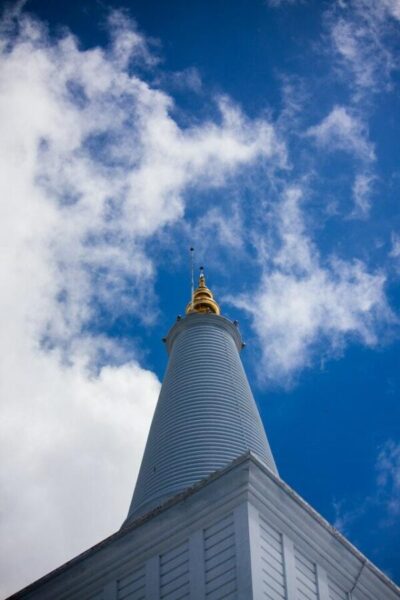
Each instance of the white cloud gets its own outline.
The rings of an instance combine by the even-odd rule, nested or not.
[[[315,142],[321,147],[331,151],[339,150],[347,152],[364,161],[373,161],[375,158],[374,146],[369,139],[367,127],[358,117],[352,114],[346,107],[340,106],[335,106],[327,116],[317,125],[313,126],[308,129],[306,134],[315,139]]]
[[[155,66],[144,37],[118,13],[111,20],[113,42],[108,50],[97,48],[82,50],[70,34],[59,40],[50,40],[43,25],[22,15],[17,36],[13,34],[10,14],[3,25],[0,64],[1,101],[0,178],[1,207],[0,220],[3,266],[0,273],[2,330],[0,379],[3,402],[0,434],[2,455],[1,502],[6,517],[0,526],[1,552],[1,592],[5,594],[29,582],[118,527],[125,515],[159,386],[156,376],[140,367],[133,345],[111,343],[106,337],[83,332],[96,316],[98,305],[117,314],[135,313],[150,318],[154,269],[143,242],[166,225],[183,218],[186,188],[223,185],[227,176],[262,157],[278,163],[285,160],[284,151],[268,121],[247,119],[228,99],[220,99],[221,120],[181,129],[171,116],[172,99],[132,73],[137,60]]]
[[[375,470],[377,474],[375,487],[366,497],[355,503],[344,500],[332,502],[335,514],[334,526],[345,535],[351,534],[351,530],[357,522],[363,519],[370,524],[372,511],[379,511],[380,526],[391,527],[397,522],[400,514],[400,444],[389,438],[380,448],[375,463]],[[372,521],[377,520],[374,515]]]
[[[393,517],[400,515],[400,443],[397,443],[392,440],[388,440],[381,449],[378,456],[376,464],[378,489],[381,498],[384,502],[387,509],[388,515]]]
[[[395,19],[400,21],[400,0],[383,0],[383,5],[386,9],[389,15]]]
[[[259,372],[267,379],[277,381],[282,384],[290,384],[295,374],[305,367],[310,366],[317,356],[338,352],[350,338],[371,346],[378,343],[380,326],[395,319],[386,301],[384,289],[385,277],[382,273],[371,273],[361,261],[343,261],[333,255],[328,262],[323,263],[315,246],[307,234],[300,205],[302,195],[299,188],[291,188],[278,208],[276,217],[279,242],[279,248],[270,249],[271,263],[265,266],[259,288],[238,298],[231,298],[232,302],[249,313],[262,350],[262,366]]]
[[[373,502],[372,498],[368,497],[365,500],[353,508],[349,509],[346,502],[334,500],[333,502],[333,506],[335,517],[334,516],[333,526],[340,531],[344,536],[351,536],[351,528],[355,522],[364,517]]]
[[[354,208],[352,216],[357,217],[364,217],[368,216],[371,206],[371,202],[373,190],[373,185],[375,178],[373,175],[365,173],[358,173],[355,178],[353,186],[353,190]]]
[[[125,517],[159,387],[157,378],[133,361],[117,367],[104,366],[97,376],[91,376],[85,367],[86,356],[75,354],[72,365],[62,365],[56,351],[45,355],[32,348],[28,340],[23,343],[20,335],[17,348],[12,343],[2,360],[1,395],[3,399],[0,453],[4,458],[0,478],[2,512],[0,560],[0,590],[2,597],[44,574],[118,529]]]
[[[377,66],[375,57],[371,56],[369,49],[365,40],[365,33],[364,29],[356,26],[353,22],[343,19],[339,19],[334,24],[332,28],[331,34],[334,47],[343,62],[355,75],[355,83],[362,88],[371,88],[375,83]]]
[[[263,120],[250,121],[225,98],[220,98],[221,124],[209,122],[182,131],[170,115],[172,98],[125,71],[129,56],[143,55],[145,44],[135,31],[129,38],[126,24],[122,28],[123,53],[119,45],[118,31],[114,31],[114,44],[109,54],[98,48],[80,52],[73,37],[68,36],[56,43],[49,41],[43,29],[27,18],[11,52],[3,51],[1,81],[7,91],[1,98],[1,110],[3,118],[2,162],[9,175],[1,190],[4,198],[10,197],[9,181],[13,181],[13,195],[20,199],[21,210],[34,221],[33,227],[41,227],[40,238],[45,231],[52,233],[46,241],[48,251],[63,269],[56,273],[58,287],[67,300],[54,322],[69,328],[88,319],[92,292],[104,303],[115,302],[129,278],[130,294],[121,297],[135,310],[135,298],[153,278],[152,266],[141,250],[141,242],[164,226],[181,218],[185,208],[184,192],[188,185],[209,186],[223,185],[226,175],[262,156],[279,161],[284,159],[283,146],[276,141],[272,126]],[[20,215],[7,209],[8,217],[18,219]],[[98,285],[93,286],[91,281],[99,272]],[[69,312],[72,316],[67,327],[65,314]],[[46,217],[40,216],[40,226],[36,222],[40,210]],[[29,207],[25,206],[25,198],[30,198]],[[121,17],[112,24],[120,23]]]
[[[390,257],[391,256],[396,258],[400,256],[400,235],[392,233],[392,248],[390,253]]]
[[[153,66],[158,63],[158,59],[149,49],[146,39],[137,30],[133,21],[127,17],[124,11],[116,10],[109,15],[108,22],[113,45],[113,55],[114,59],[122,70],[132,64],[138,63]]]
[[[266,2],[269,6],[274,8],[283,6],[284,5],[304,4],[308,1],[306,0],[266,0]]]
[[[389,253],[389,257],[391,260],[393,268],[396,272],[400,272],[400,235],[396,232],[392,232],[391,237],[391,247]]]
[[[210,209],[194,224],[191,236],[198,250],[200,255],[207,256],[207,250],[214,245],[220,246],[225,249],[232,249],[238,252],[243,246],[243,225],[239,207],[234,205],[230,210],[225,212],[220,207],[214,207]]]
[[[174,90],[183,91],[190,91],[196,94],[201,93],[203,85],[200,73],[195,67],[190,67],[180,71],[160,73],[157,82],[166,87]]]
[[[379,2],[372,2],[368,0],[353,0],[339,6],[339,11],[335,8],[328,11],[328,21],[330,25],[330,34],[333,46],[338,58],[342,74],[350,75],[349,82],[354,91],[354,98],[358,101],[364,94],[379,93],[390,84],[390,75],[400,66],[392,42],[393,31],[391,19],[399,20],[400,10],[398,0],[383,0]]]

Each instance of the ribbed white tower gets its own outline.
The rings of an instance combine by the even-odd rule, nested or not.
[[[195,308],[173,326],[166,339],[169,361],[150,431],[127,522],[205,478],[212,473],[224,467],[247,451],[253,452],[276,474],[276,466],[267,439],[239,354],[243,346],[240,334],[236,326],[225,318],[212,312],[199,312]],[[199,287],[195,294],[209,292],[202,277]]]

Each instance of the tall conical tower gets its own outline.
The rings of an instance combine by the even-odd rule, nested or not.
[[[38,600],[400,600],[400,590],[279,477],[239,355],[243,345],[237,326],[222,316],[202,273],[183,318],[179,318],[165,339],[169,360],[128,516],[122,528],[116,533],[16,594],[12,598]]]
[[[244,346],[236,324],[221,316],[219,307],[206,283],[204,273],[201,272],[198,286],[186,309],[186,316],[177,320],[165,339],[169,361],[150,431],[128,517],[127,523],[139,515],[158,505],[170,497],[195,484],[247,452],[253,452],[277,475],[277,470],[268,442],[239,354]]]

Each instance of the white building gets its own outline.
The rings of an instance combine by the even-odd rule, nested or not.
[[[95,546],[11,597],[42,600],[305,600],[400,600],[400,590],[286,484],[280,478],[239,355],[243,344],[237,326],[221,316],[219,308],[201,274],[198,288],[187,308],[186,315],[173,326],[165,340],[170,357],[128,516],[120,531]]]

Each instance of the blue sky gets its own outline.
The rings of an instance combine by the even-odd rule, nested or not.
[[[188,247],[196,247],[195,263],[206,267],[207,280],[227,317],[238,320],[247,345],[242,356],[282,478],[388,575],[400,582],[400,411],[399,407],[400,217],[398,208],[400,183],[400,4],[398,0],[308,1],[122,2],[58,3],[32,0],[4,6],[1,24],[0,88],[2,193],[1,234],[5,268],[2,273],[2,450],[9,458],[1,473],[3,509],[9,518],[1,525],[2,593],[14,591],[116,530],[125,517],[166,363],[165,349],[160,341],[188,301],[190,290]]]

